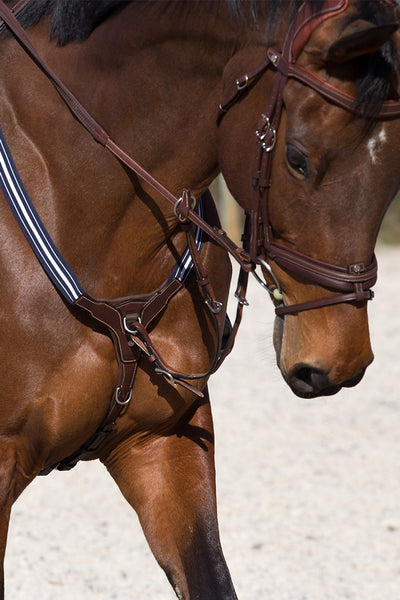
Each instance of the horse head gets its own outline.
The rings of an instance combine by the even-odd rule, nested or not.
[[[326,281],[313,277],[321,265],[341,268],[343,272],[373,270],[375,242],[384,213],[399,187],[399,122],[380,114],[381,102],[398,97],[398,83],[395,66],[399,40],[393,8],[381,3],[320,2],[317,10],[284,46],[290,46],[282,71],[286,79],[280,89],[273,82],[273,68],[257,73],[255,85],[223,117],[220,128],[221,160],[224,175],[232,192],[248,214],[254,213],[254,194],[256,142],[261,153],[271,164],[262,184],[265,189],[256,217],[262,221],[263,252],[274,274],[273,284],[281,287],[285,308],[278,310],[274,332],[274,342],[278,365],[286,381],[297,395],[304,397],[333,394],[344,386],[352,386],[359,382],[373,358],[368,330],[367,299],[372,295],[363,288],[363,295],[338,299],[337,290]],[[282,103],[280,119],[275,130],[268,119],[274,114],[268,99],[275,94]],[[227,66],[227,81],[231,80],[234,71],[245,66],[241,58],[238,64]],[[297,265],[292,269],[279,259],[287,250]],[[270,137],[263,150],[255,135]],[[269,50],[272,60],[282,60],[282,53]],[[268,128],[260,135],[260,113]],[[309,264],[310,278],[301,266],[304,261]],[[248,165],[245,177],[239,163]],[[334,12],[325,20],[324,10]],[[276,257],[271,248],[275,246],[280,249]],[[293,65],[298,72],[290,76]],[[334,97],[338,90],[341,102]],[[265,269],[266,280],[272,279]]]

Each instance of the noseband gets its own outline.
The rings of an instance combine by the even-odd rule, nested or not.
[[[303,3],[287,33],[282,49],[269,48],[266,59],[258,68],[236,79],[236,91],[219,106],[219,119],[223,116],[229,109],[259,78],[269,67],[275,70],[272,92],[267,108],[261,116],[256,129],[257,147],[255,164],[253,172],[253,197],[249,220],[247,240],[247,249],[254,264],[261,264],[267,277],[271,274],[274,282],[272,290],[265,286],[272,295],[275,302],[277,315],[283,315],[340,303],[369,300],[373,298],[373,292],[370,288],[375,284],[377,277],[377,261],[374,255],[369,265],[359,262],[343,267],[316,259],[297,251],[274,240],[269,215],[269,190],[271,186],[272,161],[283,107],[283,90],[289,78],[293,78],[311,88],[336,105],[359,116],[363,116],[355,106],[355,98],[324,81],[311,72],[295,63],[314,29],[325,20],[341,13],[348,7],[349,0],[325,0],[317,14],[312,10],[311,3]],[[283,294],[277,278],[263,256],[277,265],[292,276],[310,283],[316,284],[337,293],[329,297],[314,300],[299,304],[283,305]],[[378,115],[381,119],[400,116],[400,101],[389,101],[383,103]],[[388,6],[396,7],[392,0],[380,0]]]

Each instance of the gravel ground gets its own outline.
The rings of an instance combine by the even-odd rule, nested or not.
[[[296,398],[284,384],[275,365],[271,339],[273,311],[261,288],[251,284],[248,309],[233,353],[210,383],[216,430],[220,530],[223,545],[240,600],[399,600],[400,594],[400,399],[398,389],[400,370],[398,356],[400,345],[400,249],[378,248],[380,272],[375,301],[370,304],[372,342],[376,358],[360,385],[329,398],[309,401]],[[148,549],[136,517],[103,467],[97,463],[83,463],[68,473],[57,473],[35,480],[15,505],[10,527],[6,571],[6,600],[100,600],[144,598],[151,600],[167,600],[176,598]]]

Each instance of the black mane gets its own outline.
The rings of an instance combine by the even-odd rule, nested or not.
[[[268,16],[266,24],[266,34],[268,37],[273,36],[275,32],[282,22],[283,19],[288,25],[300,7],[304,0],[227,0],[233,14],[239,19],[243,19],[246,13],[255,24],[261,20],[265,20],[266,12]],[[313,7],[317,10],[320,0],[308,0]]]
[[[397,96],[399,61],[394,43],[391,39],[378,52],[364,56],[359,59],[358,70],[359,75],[356,84],[357,109],[359,107],[366,116],[374,117],[383,102],[389,98],[395,99]],[[358,0],[358,5],[361,16],[366,20],[377,25],[388,25],[393,24],[393,19],[391,19],[387,12],[382,10],[378,2],[365,2],[365,0]]]
[[[30,0],[18,14],[18,19],[24,28],[36,25],[45,16],[52,14],[50,32],[51,38],[57,40],[58,44],[62,46],[72,41],[82,42],[89,37],[93,30],[113,12],[128,2],[133,1],[143,2],[144,0]],[[226,0],[228,6],[239,22],[244,22],[249,15],[251,22],[266,21],[266,35],[273,34],[283,20],[288,23],[303,2],[303,0]],[[172,0],[178,7],[179,3],[186,7],[193,0]],[[321,0],[307,0],[317,7]],[[15,4],[15,0],[5,0],[6,3]],[[212,6],[206,6],[205,0],[205,7],[208,11]],[[206,0],[211,4],[214,0]]]
[[[19,16],[19,20],[23,27],[28,27],[36,24],[45,16],[52,13],[50,33],[51,38],[57,39],[58,45],[64,45],[69,42],[74,40],[81,42],[88,38],[94,29],[114,11],[120,7],[127,0],[32,0],[24,7]]]
[[[58,41],[58,45],[64,45],[71,41],[83,42],[99,24],[115,11],[131,0],[30,0],[18,17],[24,27],[32,26],[39,22],[43,17],[52,13],[50,31],[50,36]],[[357,70],[359,74],[356,84],[357,107],[368,116],[373,116],[379,109],[383,101],[390,97],[395,97],[397,86],[397,74],[399,70],[399,64],[393,42],[387,42],[380,51],[360,58]],[[304,0],[225,0],[238,23],[249,21],[251,26],[258,22],[265,22],[267,40],[272,38],[283,21],[288,24]],[[357,0],[361,17],[377,25],[387,24],[389,16],[378,0]],[[317,11],[321,0],[308,0]],[[191,0],[181,1],[187,7]],[[15,0],[5,0],[13,5]],[[178,6],[180,0],[172,0]]]

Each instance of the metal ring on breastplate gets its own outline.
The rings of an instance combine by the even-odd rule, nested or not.
[[[131,328],[127,323],[127,318],[125,315],[123,318],[123,324],[125,332],[130,334],[133,335],[137,333],[137,328]],[[141,321],[141,318],[138,314],[137,321],[140,325]]]
[[[173,211],[176,217],[179,218],[180,216],[178,212],[178,208],[181,203],[183,199],[182,195],[176,202],[174,205]],[[190,207],[192,211],[195,208],[196,204],[196,199],[192,194],[190,195],[191,201],[191,205]]]
[[[130,389],[130,391],[126,400],[122,401],[119,400],[119,393],[121,389],[119,385],[115,390],[114,397],[115,401],[117,404],[122,406],[127,404],[131,401],[132,395],[132,389]]]

